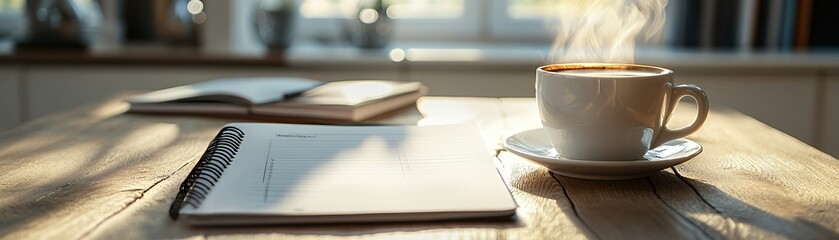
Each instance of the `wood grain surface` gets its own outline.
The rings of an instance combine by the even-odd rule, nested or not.
[[[541,127],[533,99],[455,98],[426,97],[417,104],[419,109],[376,120],[378,124],[428,125],[467,122],[478,125],[503,177],[519,206],[516,217],[510,220],[456,221],[413,223],[292,225],[238,228],[194,228],[168,218],[167,211],[180,183],[210,140],[227,120],[193,117],[172,117],[123,114],[126,106],[117,99],[100,105],[40,118],[0,134],[0,239],[40,238],[45,239],[158,239],[162,238],[227,239],[316,239],[329,238],[372,239],[659,239],[839,239],[839,161],[793,138],[738,112],[713,108],[704,127],[689,138],[703,145],[704,152],[692,160],[641,179],[621,181],[596,181],[576,179],[552,174],[544,168],[505,151],[499,143],[505,137],[524,130]],[[692,119],[694,109],[680,107],[673,120],[675,125],[683,125]]]

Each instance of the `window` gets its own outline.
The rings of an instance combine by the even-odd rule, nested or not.
[[[464,0],[383,0],[384,4],[389,6],[386,13],[389,17],[396,19],[454,19],[462,17],[464,12]],[[301,15],[306,18],[321,18],[344,17],[352,15],[355,7],[359,4],[359,0],[351,1],[317,0],[305,0],[300,8]]]
[[[386,13],[394,22],[394,38],[398,40],[413,41],[433,40],[450,41],[493,41],[516,40],[549,41],[554,32],[549,26],[550,19],[554,18],[552,9],[558,4],[559,0],[383,0],[388,7]],[[297,35],[303,38],[326,40],[340,39],[344,20],[354,16],[360,0],[303,0],[300,6],[300,19]]]
[[[558,0],[493,0],[492,17],[488,18],[491,38],[499,40],[511,40],[550,41],[554,36],[557,17],[557,8],[562,1]]]
[[[458,40],[473,39],[479,35],[479,12],[465,10],[478,6],[479,0],[384,0],[384,4],[387,6],[386,15],[394,20],[394,38],[401,40]],[[304,0],[300,7],[300,20],[297,31],[298,36],[323,40],[331,40],[340,39],[346,19],[357,16],[359,0]]]
[[[508,17],[516,19],[536,19],[540,20],[549,17],[556,17],[555,7],[560,2],[556,0],[509,0],[504,8]]]
[[[388,7],[387,15],[395,19],[457,19],[464,16],[464,0],[390,0],[384,2],[391,7]]]
[[[0,38],[15,34],[21,28],[24,3],[24,0],[0,0]]]

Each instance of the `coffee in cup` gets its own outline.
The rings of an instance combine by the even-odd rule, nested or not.
[[[698,86],[691,84],[681,84],[677,85],[673,83],[673,71],[659,67],[629,64],[574,63],[548,65],[537,68],[536,85],[536,97],[543,128],[555,148],[562,158],[585,160],[640,160],[648,150],[668,141],[683,137],[698,130],[704,122],[708,113],[708,98]],[[695,121],[689,126],[674,131],[666,127],[675,106],[683,96],[695,99],[699,110]]]

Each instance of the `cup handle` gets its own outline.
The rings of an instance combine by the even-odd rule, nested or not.
[[[664,143],[675,139],[684,137],[697,131],[704,123],[706,121],[709,110],[708,98],[704,91],[696,85],[692,84],[680,84],[673,87],[673,94],[670,100],[669,106],[674,106],[673,110],[671,110],[671,115],[676,105],[683,97],[691,97],[696,101],[698,109],[697,116],[693,123],[688,126],[678,129],[672,130],[666,127],[666,124],[669,120],[671,116],[668,115],[661,132],[654,142],[652,146],[658,146]]]

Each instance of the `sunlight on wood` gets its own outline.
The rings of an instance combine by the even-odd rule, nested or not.
[[[68,136],[56,134],[41,133],[39,136],[29,138],[21,139],[6,144],[0,151],[0,155],[4,156],[15,157],[24,157],[19,155],[25,153],[39,152],[43,153],[43,148],[56,144],[62,141],[67,140]]]
[[[538,108],[535,102],[530,98],[511,98],[502,100],[502,106],[504,106],[504,115],[507,119],[509,129],[505,135],[510,135],[531,129],[541,128],[542,126]]]
[[[418,103],[422,106],[420,110],[424,118],[418,121],[417,125],[422,126],[433,125],[450,124],[464,122],[474,119],[474,111],[470,111],[469,106],[463,103],[446,101],[430,101],[423,99]]]
[[[121,151],[121,154],[130,156],[147,152],[147,150],[145,149],[134,147],[138,145],[146,147],[148,149],[161,149],[174,144],[180,133],[180,129],[177,125],[168,123],[159,123],[140,127],[124,136],[116,142],[115,148]]]
[[[89,111],[89,114],[97,118],[107,118],[115,116],[123,113],[127,111],[129,106],[128,103],[120,101],[108,101],[107,103],[97,107]]]

